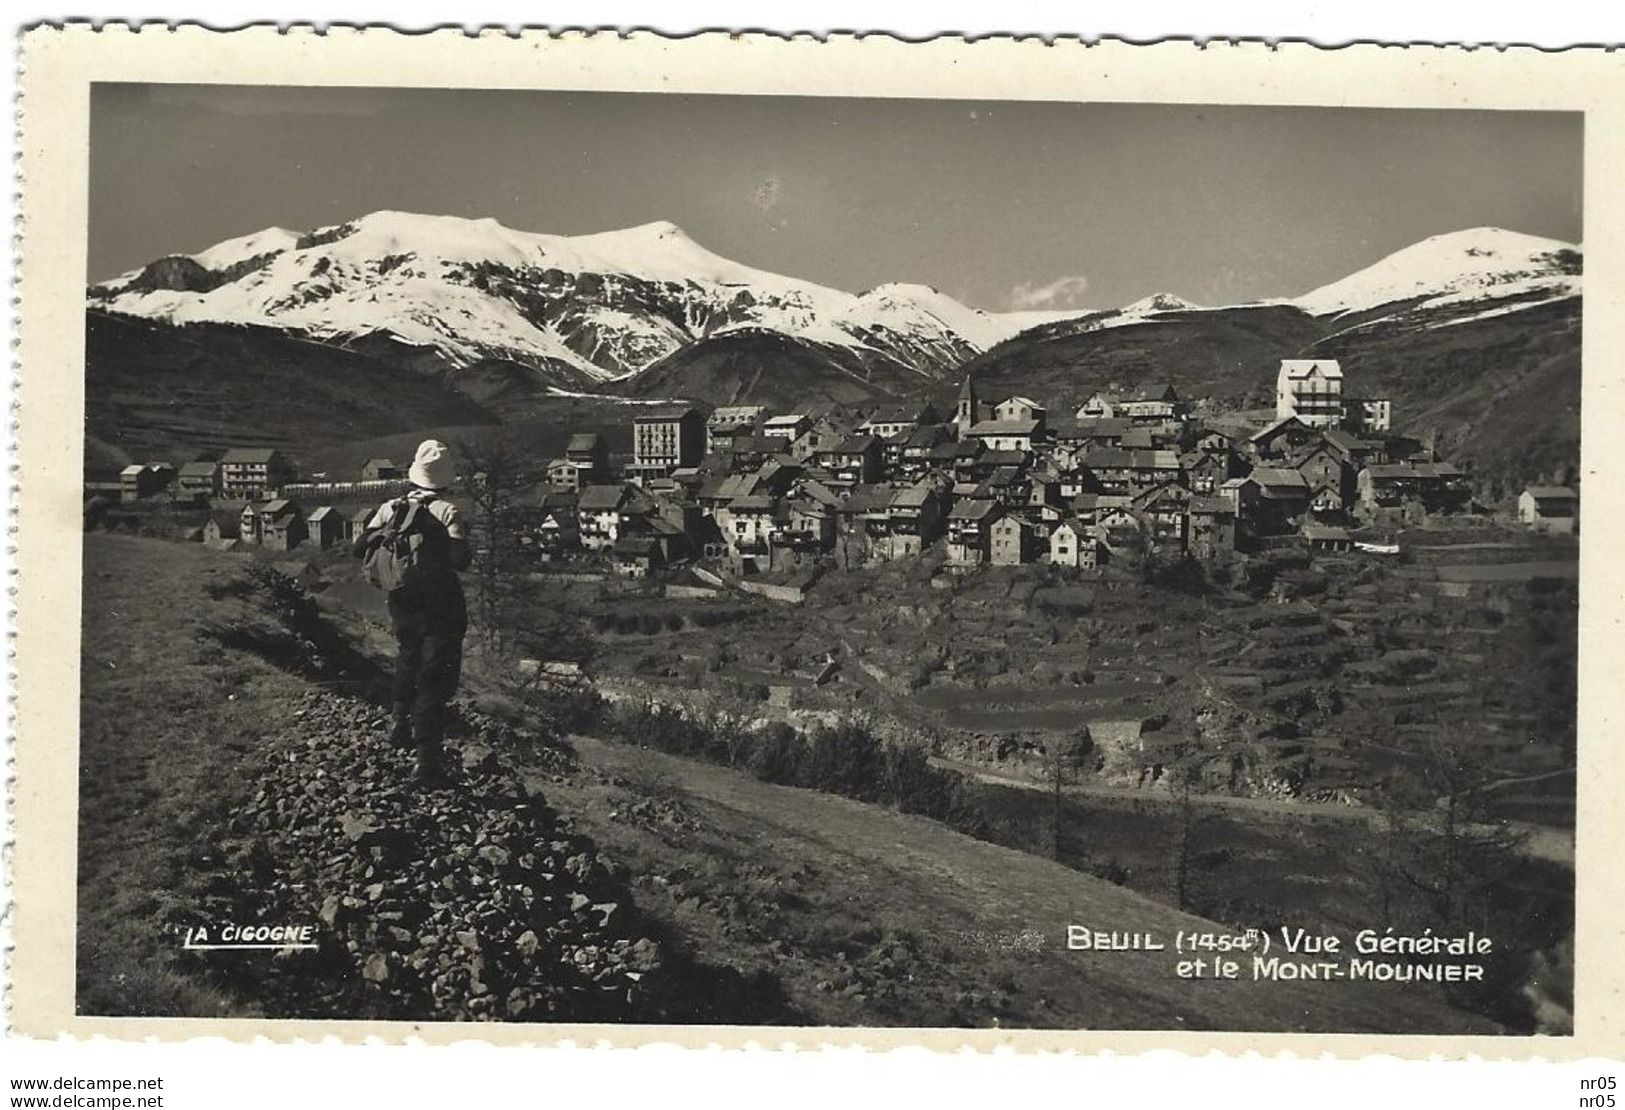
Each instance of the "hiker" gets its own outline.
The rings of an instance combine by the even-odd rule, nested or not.
[[[430,439],[419,445],[408,475],[412,488],[403,496],[384,503],[371,518],[355,545],[369,580],[387,592],[387,604],[398,648],[392,692],[394,723],[391,739],[398,746],[416,746],[415,779],[423,784],[440,777],[447,705],[458,687],[467,621],[466,605],[457,572],[468,565],[471,552],[457,507],[442,494],[455,482],[455,464],[445,444]]]

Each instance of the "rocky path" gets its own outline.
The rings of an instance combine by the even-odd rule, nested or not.
[[[452,767],[443,786],[427,790],[411,785],[411,753],[388,744],[388,716],[363,702],[312,692],[299,703],[279,740],[264,754],[256,792],[220,830],[221,851],[198,878],[205,893],[188,913],[214,919],[179,924],[316,923],[316,949],[280,954],[198,955],[196,961],[277,1016],[622,1021],[658,1014],[661,1000],[662,947],[643,930],[625,883],[611,862],[521,782],[500,751],[512,750],[520,739],[493,722],[477,719],[450,751]],[[561,758],[532,752],[531,762]]]

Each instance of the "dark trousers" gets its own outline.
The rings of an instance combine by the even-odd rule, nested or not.
[[[458,688],[467,623],[466,608],[460,586],[453,580],[447,587],[419,592],[396,591],[388,596],[388,608],[398,647],[392,693],[396,723],[410,722],[412,735],[420,756],[433,757],[439,753],[443,737],[446,707]]]

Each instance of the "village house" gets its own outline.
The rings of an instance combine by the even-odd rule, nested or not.
[[[791,574],[811,571],[819,562],[828,550],[815,535],[792,530],[788,527],[775,530],[770,536],[768,563],[772,573]],[[833,547],[833,529],[830,546]]]
[[[1365,438],[1346,428],[1332,428],[1323,430],[1321,434],[1323,444],[1352,471],[1356,472],[1369,465],[1389,462],[1386,442],[1382,439]]]
[[[719,406],[706,418],[706,453],[717,453],[725,450],[736,434],[753,433],[758,422],[765,414],[765,407],[760,405]]]
[[[1150,450],[1156,445],[1156,441],[1149,426],[1135,425],[1119,439],[1118,446],[1130,450]]]
[[[653,521],[659,517],[658,499],[643,488],[629,485],[626,497],[619,508],[617,539],[628,535],[647,534],[652,530]]]
[[[318,548],[325,549],[345,542],[346,523],[341,513],[333,507],[324,505],[313,510],[306,519],[308,538],[315,543]]]
[[[1311,507],[1322,512],[1339,512],[1354,492],[1353,471],[1344,464],[1338,453],[1328,444],[1323,441],[1314,445],[1294,463],[1294,467],[1304,478],[1311,492]]]
[[[883,440],[923,426],[938,423],[939,414],[929,402],[920,404],[909,404],[878,409],[865,420],[857,429],[862,434],[874,436]]]
[[[810,490],[802,489],[786,506],[787,513],[782,530],[792,535],[813,540],[820,551],[828,551],[833,545],[836,532],[836,521],[835,506],[840,499],[826,500],[810,496]]]
[[[1334,480],[1310,481],[1309,490],[1309,511],[1318,518],[1327,519],[1340,518],[1346,514],[1349,502],[1345,495],[1342,482]]]
[[[931,469],[933,453],[936,448],[953,443],[948,427],[940,424],[928,424],[901,432],[887,441],[884,454],[887,472],[895,478],[911,482],[921,477]]]
[[[1028,481],[1028,492],[1025,504],[1022,508],[1023,514],[1030,521],[1052,526],[1064,516],[1064,507],[1070,499],[1063,491],[1063,483],[1060,477],[1034,476]]]
[[[940,535],[945,510],[944,499],[936,486],[926,481],[921,481],[894,492],[887,508],[884,533],[871,546],[880,559],[893,559],[918,556]]]
[[[1046,418],[1046,410],[1044,406],[1028,397],[1016,395],[1008,398],[994,405],[990,419],[995,422],[1032,421],[1041,428]]]
[[[1124,400],[1119,394],[1112,392],[1096,392],[1090,396],[1075,414],[1079,420],[1094,419],[1114,419],[1121,416],[1120,407]]]
[[[552,489],[561,492],[578,492],[591,482],[584,482],[582,469],[574,462],[566,458],[557,458],[550,461],[547,467],[547,480]]]
[[[682,526],[656,513],[623,521],[622,540],[630,538],[649,539],[656,545],[660,566],[673,566],[700,548],[693,544]],[[715,522],[706,521],[713,527]]]
[[[1093,528],[1096,536],[1111,546],[1121,549],[1139,547],[1149,538],[1150,524],[1145,515],[1125,504],[1115,503],[1108,506],[1103,504],[1097,506]]]
[[[717,521],[731,552],[735,555],[767,563],[771,533],[781,524],[780,502],[764,494],[752,494],[735,499],[717,513]]]
[[[654,538],[646,536],[628,536],[617,539],[611,547],[614,573],[620,577],[636,580],[648,579],[663,565],[660,554],[661,548]]]
[[[809,420],[805,417],[801,418],[807,422],[804,428],[790,441],[789,454],[802,461],[813,458],[819,451],[835,446],[852,434],[846,424],[832,416],[821,416]]]
[[[558,507],[546,510],[544,516],[531,531],[538,554],[548,558],[554,558],[578,549],[580,545],[580,528],[577,510],[569,508]]]
[[[588,551],[602,551],[610,549],[620,537],[622,510],[631,499],[632,490],[625,484],[589,486],[580,492],[577,504],[577,528],[581,546]]]
[[[1223,482],[1237,475],[1237,462],[1227,443],[1219,450],[1198,448],[1181,456],[1181,467],[1187,485],[1193,492],[1207,494],[1215,493]]]
[[[245,543],[259,544],[261,538],[261,528],[260,505],[252,501],[244,503],[239,515],[239,538]]]
[[[346,519],[346,529],[345,542],[353,544],[363,535],[374,514],[377,510],[375,506],[368,506],[352,511]]]
[[[370,458],[362,465],[359,478],[363,481],[378,481],[399,480],[405,477],[401,467],[391,460],[386,458]]]
[[[991,549],[991,528],[1001,515],[1000,507],[992,500],[966,499],[956,500],[948,514],[946,551],[948,563],[958,566],[978,566],[989,560]]]
[[[1293,414],[1281,418],[1249,437],[1246,447],[1247,456],[1254,464],[1269,465],[1285,463],[1321,440],[1321,434]]]
[[[1072,517],[1091,526],[1098,524],[1101,513],[1118,508],[1127,508],[1130,500],[1127,496],[1091,493],[1084,493],[1073,499],[1068,506]]]
[[[1117,402],[1111,415],[1127,418],[1137,424],[1182,420],[1186,407],[1172,384],[1167,382],[1144,383],[1131,398]]]
[[[602,481],[609,474],[608,442],[600,433],[587,432],[571,434],[566,446],[564,458],[576,466],[580,474],[580,485],[594,484]]]
[[[975,455],[962,457],[954,475],[955,481],[967,481],[979,484],[986,481],[1002,470],[1013,470],[1025,474],[1030,457],[1025,452],[1014,450],[983,450]]]
[[[221,487],[224,495],[232,499],[259,500],[279,489],[294,478],[292,466],[281,452],[272,448],[232,448],[225,452],[220,461]]]
[[[770,457],[761,463],[755,473],[758,492],[763,492],[775,497],[780,497],[786,494],[803,476],[805,469],[802,463],[783,453]]]
[[[962,432],[963,437],[977,440],[990,450],[1011,450],[1025,453],[1031,451],[1042,426],[1041,421],[1029,418],[1006,420],[989,420],[978,422]]]
[[[1044,547],[1037,528],[1029,522],[1018,517],[1006,515],[995,521],[990,528],[989,562],[993,565],[1006,566],[1023,565],[1036,561]]]
[[[1239,514],[1246,523],[1252,536],[1261,537],[1286,534],[1295,531],[1299,520],[1309,509],[1309,487],[1302,474],[1293,469],[1270,467],[1256,467],[1243,481],[1256,492],[1246,509]]]
[[[836,520],[833,505],[807,497],[798,497],[785,503],[785,519],[769,535],[770,568],[775,571],[808,570],[821,557],[833,549],[836,536]]]
[[[1535,531],[1556,534],[1572,534],[1578,531],[1578,496],[1572,488],[1559,486],[1529,486],[1520,493],[1517,504],[1517,514],[1520,522]]]
[[[215,461],[199,460],[182,464],[177,473],[176,484],[179,494],[185,499],[195,501],[208,501],[220,496],[222,489],[219,463]]]
[[[1085,465],[1076,465],[1060,473],[1056,487],[1063,502],[1068,503],[1083,494],[1100,492],[1099,483],[1094,473]]]
[[[780,438],[792,444],[813,426],[812,418],[806,414],[800,413],[773,415],[760,423],[760,434],[769,437]]]
[[[627,476],[637,479],[668,476],[675,468],[697,465],[705,454],[706,434],[704,418],[697,409],[682,404],[658,407],[634,414],[632,422],[633,440],[633,459]]]
[[[817,464],[829,473],[831,487],[846,488],[878,481],[882,474],[882,453],[880,440],[870,435],[855,435],[816,453],[814,457]]]
[[[755,472],[733,474],[710,478],[700,486],[695,495],[696,502],[703,512],[714,514],[735,499],[759,492],[760,479]]]
[[[721,457],[730,473],[738,473],[757,470],[769,460],[778,457],[792,458],[785,452],[786,442],[779,437],[741,433],[731,439]]]
[[[1276,391],[1276,416],[1278,420],[1293,416],[1308,427],[1333,427],[1343,422],[1344,414],[1342,398],[1343,372],[1339,363],[1331,359],[1282,359],[1278,373]]]
[[[1086,451],[1102,447],[1120,446],[1124,436],[1134,427],[1128,420],[1121,418],[1094,418],[1080,417],[1068,422],[1057,422],[1052,431],[1052,437],[1057,447]]]
[[[1002,466],[995,469],[992,474],[980,484],[973,496],[996,501],[1005,512],[1025,507],[1029,500],[1031,484],[1023,470],[1017,466]]]
[[[224,549],[235,545],[241,536],[242,520],[241,511],[221,508],[211,509],[203,528],[202,539],[207,546]]]
[[[838,536],[868,536],[867,523],[872,517],[889,515],[889,505],[894,492],[890,487],[877,485],[863,485],[852,488],[841,497],[833,508],[836,519]]]
[[[1187,508],[1188,518],[1186,529],[1186,551],[1193,557],[1199,559],[1213,559],[1234,551],[1236,546],[1236,507],[1229,498],[1221,496],[1198,495],[1192,497]]]
[[[1178,453],[1169,449],[1131,450],[1120,448],[1104,448],[1090,453],[1084,457],[1084,463],[1093,474],[1101,491],[1112,494],[1130,496],[1170,481],[1177,481],[1180,475],[1180,461]]]
[[[1391,429],[1392,417],[1391,400],[1384,398],[1354,398],[1345,396],[1343,400],[1342,427],[1359,434],[1385,434]]]
[[[266,547],[277,550],[291,550],[307,538],[307,529],[303,512],[297,504],[287,498],[277,498],[260,505],[258,511],[257,542]]]
[[[158,462],[145,464],[131,464],[121,469],[119,475],[121,486],[121,500],[132,501],[155,496],[169,486],[175,478],[175,469],[168,463]]]
[[[1406,461],[1368,466],[1359,472],[1357,483],[1360,510],[1371,520],[1392,523],[1417,519],[1429,512],[1454,512],[1464,508],[1470,498],[1470,490],[1461,471],[1451,463]]]
[[[1353,541],[1349,532],[1344,528],[1310,522],[1303,525],[1302,532],[1310,552],[1325,553],[1340,553],[1352,550]]]
[[[1141,513],[1149,526],[1149,538],[1159,546],[1184,551],[1186,544],[1186,531],[1189,504],[1192,498],[1189,491],[1175,482],[1168,482],[1137,494],[1130,502],[1130,507]]]
[[[1089,527],[1080,521],[1075,519],[1060,522],[1050,535],[1048,560],[1051,565],[1074,569],[1093,569],[1097,564],[1097,541]]]

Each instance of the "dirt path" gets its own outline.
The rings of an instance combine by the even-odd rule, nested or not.
[[[674,786],[712,840],[643,834],[598,817],[592,832],[602,843],[617,837],[653,868],[691,863],[696,850],[776,868],[778,878],[816,871],[847,913],[939,940],[945,961],[964,962],[966,974],[991,963],[1011,994],[1027,1003],[1028,1024],[1100,1028],[1415,1031],[1491,1031],[1485,1022],[1445,1006],[1429,987],[1357,982],[1253,981],[1250,976],[1230,982],[1181,980],[1175,976],[1177,930],[1225,931],[1221,927],[1174,910],[1122,888],[1043,859],[959,835],[936,822],[816,792],[768,785],[731,770],[589,738],[575,740],[584,766],[612,774],[660,774]],[[1148,934],[1168,947],[1163,951],[1089,952],[1066,949],[1067,928],[1071,924],[1124,934]],[[999,940],[1024,936],[1042,938],[1025,949]],[[595,806],[582,804],[576,818],[591,827]],[[812,897],[803,889],[783,896],[786,906]]]

